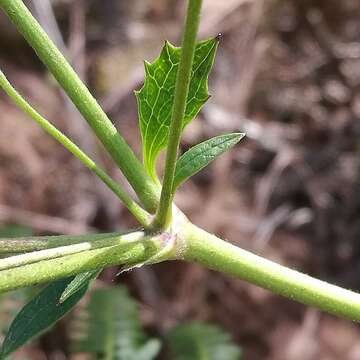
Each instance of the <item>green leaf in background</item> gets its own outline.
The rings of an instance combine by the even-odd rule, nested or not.
[[[23,345],[32,338],[40,334],[52,325],[63,316],[80,300],[87,290],[87,286],[85,286],[62,304],[59,303],[59,298],[73,278],[71,277],[54,282],[47,286],[28,303],[18,314],[10,326],[1,349],[0,358],[3,359],[9,354],[13,352]]]
[[[145,79],[143,87],[139,91],[135,92],[137,98],[140,128],[143,146],[143,152],[144,164],[149,174],[155,179],[157,178],[155,169],[156,159],[160,151],[167,145],[171,115],[174,98],[174,94],[177,72],[179,64],[181,52],[181,48],[172,46],[169,42],[166,42],[159,57],[152,64],[145,61]],[[208,88],[208,76],[213,64],[218,44],[218,38],[213,38],[198,43],[196,47],[189,91],[183,123],[183,128],[197,115],[203,104],[209,99]]]
[[[80,352],[83,353],[91,354],[93,359],[124,360],[151,360],[155,359],[160,350],[160,342],[156,339],[148,339],[145,334],[141,326],[138,316],[138,311],[136,303],[129,295],[125,287],[114,287],[97,289],[92,292],[88,305],[82,312],[77,315],[72,324],[72,350],[76,353]]]
[[[205,141],[196,145],[184,153],[178,160],[176,166],[174,182],[174,190],[183,182],[198,172],[219,156],[239,142],[243,138],[245,134],[241,133],[232,133],[218,136]]]
[[[60,303],[64,303],[64,302],[78,291],[82,289],[84,286],[88,286],[91,281],[93,280],[100,274],[101,270],[93,270],[76,275],[74,279],[69,283],[64,291],[61,295],[60,299],[59,300]]]
[[[195,322],[185,325],[179,325],[170,332],[168,336],[170,349],[174,360],[239,360],[241,357],[241,350],[236,344],[232,343],[229,335],[219,328],[215,326]]]
[[[0,238],[14,238],[19,237],[32,236],[33,232],[31,228],[25,226],[14,224],[10,224],[3,227],[0,227]]]

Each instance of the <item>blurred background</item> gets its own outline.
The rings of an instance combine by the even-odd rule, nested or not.
[[[204,0],[200,38],[223,34],[210,83],[211,98],[197,119],[188,126],[183,137],[182,150],[212,136],[231,131],[244,131],[248,136],[234,149],[182,186],[175,201],[195,223],[239,246],[315,276],[360,291],[360,36],[360,0],[230,0],[224,1]],[[300,360],[360,360],[360,331],[357,325],[300,305],[243,282],[207,270],[197,265],[171,262],[136,270],[117,277],[117,268],[103,270],[99,280],[109,284],[124,283],[139,303],[142,323],[151,334],[161,334],[174,325],[196,319],[216,324],[230,333],[234,341],[242,347],[243,359]],[[63,51],[124,136],[140,156],[140,145],[134,89],[140,89],[144,74],[142,60],[154,60],[166,39],[178,45],[185,7],[185,1],[149,0],[28,0],[27,4],[52,38]],[[23,234],[77,234],[125,229],[136,225],[126,210],[110,192],[74,158],[19,111],[1,93],[0,98],[0,236]],[[12,25],[0,13],[0,65],[11,81],[37,109],[103,165],[111,175],[128,187],[121,175],[71,104]],[[67,317],[55,329],[21,352],[31,359],[68,359],[66,335]],[[1,311],[8,315],[12,303],[8,298]]]

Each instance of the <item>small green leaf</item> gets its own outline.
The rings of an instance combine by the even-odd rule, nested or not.
[[[239,142],[243,138],[245,134],[241,133],[234,133],[217,136],[196,145],[183,154],[178,160],[176,165],[174,183],[174,190],[183,182],[198,172],[219,156]]]
[[[71,277],[54,282],[49,285],[33,298],[18,314],[10,326],[1,349],[0,358],[3,359],[9,354],[13,352],[23,345],[32,338],[40,334],[52,325],[68,312],[82,297],[87,290],[87,286],[85,286],[62,304],[59,303],[59,298],[73,278]]]
[[[175,86],[177,73],[180,60],[181,48],[175,47],[168,42],[166,42],[159,57],[152,64],[145,61],[145,79],[143,87],[139,91],[135,92],[137,98],[140,128],[143,146],[143,153],[144,163],[148,173],[155,179],[156,175],[155,165],[158,154],[167,144],[173,103]],[[207,80],[208,82],[208,76],[213,64],[218,44],[218,38],[213,38],[198,43],[195,50],[194,61],[184,119],[183,120],[183,128],[197,115],[203,105],[209,99]]]
[[[230,336],[221,329],[215,326],[195,322],[193,323],[184,325],[180,325],[170,331],[168,338],[171,352],[174,360],[239,360],[241,357],[241,351],[239,347],[231,341]]]
[[[74,279],[69,283],[64,291],[61,295],[59,302],[63,303],[69,298],[85,286],[88,286],[90,282],[96,278],[102,270],[93,270],[76,275]]]

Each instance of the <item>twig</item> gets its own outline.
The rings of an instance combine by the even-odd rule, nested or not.
[[[148,175],[143,166],[125,140],[117,131],[115,127],[84,84],[62,54],[41,27],[24,4],[22,0],[0,0],[0,6],[29,43],[35,50],[38,56],[48,68],[69,96],[80,112],[87,121],[119,167],[133,188],[148,211],[155,211],[159,200],[159,188]]]
[[[154,227],[162,228],[166,228],[171,221],[172,211],[172,203],[174,195],[174,189],[173,184],[178,150],[182,128],[184,115],[189,88],[192,67],[195,50],[196,40],[198,30],[202,0],[189,0],[185,25],[182,41],[182,46],[180,62],[175,86],[174,99],[169,133],[169,137],[166,155],[165,167],[160,201],[154,222]]]
[[[6,78],[0,69],[0,86],[12,100],[20,109],[34,120],[37,124],[62,145],[77,158],[101,180],[105,183],[108,187],[124,204],[134,216],[144,227],[149,223],[149,214],[145,211],[123,190],[121,186],[110,177],[90,158],[74,143],[47,120],[43,117],[24,100],[21,95],[17,92]]]

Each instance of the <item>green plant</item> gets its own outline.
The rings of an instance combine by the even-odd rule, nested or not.
[[[2,342],[5,337],[8,328],[13,318],[16,314],[18,312],[18,308],[24,305],[27,297],[24,289],[21,289],[0,295],[0,338]]]
[[[0,341],[3,342],[7,333],[8,328],[12,321],[14,316],[17,314],[19,307],[22,307],[28,300],[32,294],[35,289],[33,288],[23,288],[8,293],[0,294]],[[0,239],[5,237],[9,238],[21,236],[31,236],[33,233],[31,229],[27,227],[13,224],[0,228]],[[28,360],[29,358],[25,356],[16,356],[12,357],[8,357],[8,360]]]
[[[17,315],[8,330],[4,341],[2,345],[1,354],[3,358],[7,356],[26,343],[30,338],[40,334],[54,324],[56,320],[64,315],[80,300],[87,290],[87,286],[83,286],[80,290],[59,307],[59,298],[66,288],[69,279],[65,278],[54,282],[47,286],[28,302]]]
[[[163,345],[167,345],[174,359],[191,360],[238,360],[241,353],[239,347],[232,343],[229,335],[219,328],[215,326],[197,322],[177,326],[169,331],[162,339],[148,339],[140,324],[139,319],[137,305],[129,295],[125,286],[107,288],[99,288],[92,291],[87,306],[76,314],[70,325],[71,352],[92,354],[92,359],[141,360],[150,360],[155,359]]]
[[[119,167],[137,194],[141,205],[136,202],[83,152],[64,135],[39,114],[21,97],[7,80],[4,74],[0,72],[0,85],[16,104],[98,176],[124,203],[144,228],[126,233],[103,234],[83,236],[37,237],[0,240],[0,254],[27,252],[0,260],[0,292],[50,281],[67,278],[49,285],[56,289],[51,292],[41,292],[34,301],[44,302],[49,295],[58,315],[46,321],[41,318],[49,315],[40,308],[30,307],[30,311],[37,312],[37,318],[44,326],[24,335],[22,343],[54,322],[77,302],[99,270],[109,265],[119,265],[126,269],[173,259],[197,262],[210,268],[245,280],[292,299],[352,320],[360,321],[360,295],[313,278],[260,257],[228,243],[192,224],[173,203],[174,192],[179,185],[241,139],[242,134],[229,134],[209,140],[192,148],[177,161],[177,155],[181,133],[185,125],[194,118],[207,99],[207,78],[214,59],[218,42],[217,38],[195,43],[202,0],[189,0],[181,49],[166,43],[160,57],[152,64],[145,63],[146,78],[144,86],[137,94],[141,135],[143,143],[144,167],[141,163],[62,55],[38,24],[21,0],[0,0],[0,6],[16,26],[71,99]],[[157,154],[166,146],[165,170],[161,181],[157,178],[156,167]],[[10,351],[3,347],[3,356]]]
[[[241,357],[241,352],[240,348],[231,342],[230,336],[221,329],[213,325],[204,324],[199,322],[188,323],[190,324],[179,325],[171,330],[168,336],[169,346],[174,359],[177,360],[191,360],[195,359],[218,360],[237,360]]]
[[[160,341],[156,339],[147,339],[139,321],[138,316],[137,305],[129,295],[125,287],[114,287],[110,288],[102,288],[94,290],[86,307],[76,317],[72,324],[72,352],[88,353],[93,355],[95,359],[123,360],[150,360],[155,359],[160,350]]]
[[[5,337],[8,327],[11,322],[13,317],[15,316],[17,312],[19,307],[23,306],[28,298],[25,289],[20,289],[15,291],[0,295],[0,340],[2,343]],[[12,356],[6,358],[9,360],[16,360],[23,359],[21,360],[29,359],[26,357]]]

